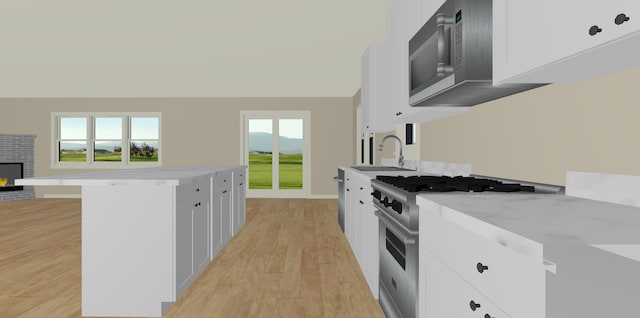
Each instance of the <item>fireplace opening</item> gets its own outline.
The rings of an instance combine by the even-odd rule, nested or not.
[[[15,186],[15,179],[23,179],[23,170],[24,166],[23,163],[0,163],[0,191],[16,191],[23,190],[23,186]]]

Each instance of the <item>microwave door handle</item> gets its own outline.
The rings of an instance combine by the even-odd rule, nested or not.
[[[438,50],[437,77],[443,77],[451,73],[453,73],[454,69],[452,65],[445,64],[445,26],[454,24],[454,19],[450,17],[446,17],[444,13],[438,13],[436,23],[437,21],[438,46]],[[451,41],[449,41],[449,53],[451,46]]]

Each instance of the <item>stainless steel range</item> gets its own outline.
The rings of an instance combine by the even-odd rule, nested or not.
[[[379,219],[379,249],[380,253],[379,262],[379,302],[387,318],[413,318],[418,317],[418,245],[419,209],[416,203],[416,196],[421,192],[451,192],[456,191],[471,192],[513,192],[562,193],[564,188],[557,186],[504,179],[493,178],[489,179],[481,176],[459,177],[435,176],[377,176],[372,182],[374,204],[377,210],[376,215]]]

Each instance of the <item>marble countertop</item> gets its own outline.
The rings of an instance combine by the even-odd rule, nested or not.
[[[527,245],[527,240],[546,246],[588,245],[640,261],[640,208],[562,195],[544,194],[495,194],[491,193],[465,194],[430,194],[420,194],[417,200],[418,205],[425,206],[436,204],[441,216],[481,235],[522,253],[522,247]]]
[[[353,168],[353,166],[339,166],[337,167],[343,169],[346,171],[350,171],[367,177],[373,180],[376,176],[381,175],[407,176],[424,175],[433,175],[433,174],[415,170],[401,171],[395,170],[383,171],[385,170],[377,171],[363,171]]]
[[[192,182],[194,178],[205,175],[211,175],[223,171],[247,166],[231,165],[224,166],[168,166],[148,168],[116,170],[86,173],[29,178],[16,180],[16,185],[30,185],[41,186],[64,185],[78,186],[89,185],[101,186],[102,185],[125,185],[142,184],[165,185],[177,185]]]

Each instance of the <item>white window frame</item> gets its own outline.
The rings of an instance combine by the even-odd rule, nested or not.
[[[266,197],[270,198],[274,197],[283,198],[304,198],[309,197],[311,190],[311,111],[240,111],[241,146],[240,151],[241,164],[249,167],[248,148],[249,141],[247,131],[249,119],[270,119],[274,120],[274,127],[276,130],[272,132],[273,143],[278,144],[278,133],[278,127],[279,119],[303,119],[303,186],[301,190],[286,189],[284,190],[276,189],[279,185],[279,156],[272,156],[272,176],[277,177],[272,182],[272,189],[249,189],[249,171],[247,171],[246,192],[246,197],[261,198]],[[280,149],[275,148],[272,153],[276,153]]]
[[[162,166],[162,154],[163,150],[162,141],[162,113],[158,112],[51,112],[51,169],[115,169],[138,168]],[[95,136],[94,125],[96,117],[119,117],[123,118],[122,129],[122,162],[94,162],[94,146]],[[158,117],[158,162],[130,162],[130,147],[131,135],[130,126],[132,117]],[[60,117],[82,117],[87,119],[87,162],[59,162],[58,160],[60,133]]]

